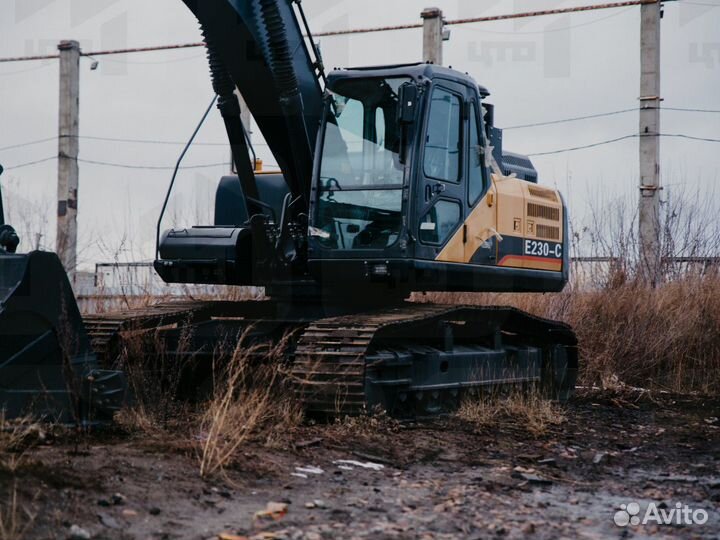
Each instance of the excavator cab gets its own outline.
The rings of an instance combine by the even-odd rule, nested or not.
[[[363,283],[403,290],[481,291],[559,291],[567,281],[566,209],[558,192],[536,185],[537,176],[528,157],[502,152],[501,131],[492,126],[492,107],[484,108],[483,100],[490,94],[466,74],[425,63],[405,66],[336,70],[328,76],[328,94],[320,136],[319,159],[314,173],[309,246],[309,266],[314,277],[320,282],[338,287]]]

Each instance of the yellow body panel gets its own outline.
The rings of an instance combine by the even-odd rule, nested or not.
[[[496,233],[497,222],[496,209],[496,191],[493,184],[472,210],[461,228],[454,234],[436,258],[437,261],[463,263],[469,262],[475,252],[487,240]]]
[[[491,178],[491,185],[486,193],[470,212],[463,225],[451,238],[435,259],[439,262],[469,263],[474,255],[486,241],[494,236],[497,240],[496,257],[502,251],[501,244],[504,237],[510,237],[548,242],[562,243],[564,237],[563,222],[564,218],[561,198],[557,191],[526,182],[516,178],[493,174]],[[562,260],[545,257],[531,256],[520,253],[512,253],[504,256],[496,263],[501,266],[552,271],[562,271]]]

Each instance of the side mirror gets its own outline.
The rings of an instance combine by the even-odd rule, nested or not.
[[[418,88],[414,83],[407,82],[400,86],[398,92],[398,104],[397,117],[400,128],[399,131],[399,160],[401,164],[405,165],[407,157],[408,134],[410,126],[414,123],[417,113],[419,94]]]
[[[494,127],[494,105],[489,103],[483,103],[482,107],[483,111],[483,118],[487,137],[490,139],[491,137],[492,128]]]
[[[398,121],[402,124],[412,124],[415,120],[419,94],[418,89],[416,85],[408,82],[400,86],[398,98],[399,103],[398,110]]]

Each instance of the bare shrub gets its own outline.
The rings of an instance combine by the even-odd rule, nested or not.
[[[10,420],[6,419],[4,411],[0,409],[0,471],[6,471],[10,473],[14,473],[26,462],[25,458],[28,450],[39,440],[44,438],[45,432],[41,425],[31,416],[27,416]]]
[[[536,437],[546,434],[551,427],[559,425],[567,421],[564,412],[560,405],[542,397],[536,390],[525,391],[514,390],[504,395],[483,393],[468,397],[462,401],[458,410],[455,414],[459,418],[472,424],[479,430],[487,430],[512,425]]]
[[[276,444],[279,438],[287,437],[288,431],[299,424],[302,418],[302,412],[289,384],[289,379],[284,372],[283,361],[287,343],[285,339],[265,350],[261,345],[247,345],[244,335],[236,347],[226,367],[220,371],[221,375],[216,382],[213,397],[206,406],[200,422],[201,442],[199,446],[200,475],[206,477],[221,473],[230,466],[237,463],[240,449],[250,441],[259,440],[264,444]]]
[[[710,393],[720,388],[720,277],[688,277],[653,288],[635,282],[612,290],[593,292],[578,295],[567,320],[575,327],[580,343],[582,359],[581,376],[584,383],[605,386],[607,381],[614,376],[631,385],[680,392],[696,391]]]
[[[36,516],[26,507],[21,505],[18,500],[17,485],[15,481],[7,499],[4,503],[0,501],[0,540],[23,540],[27,538],[27,534],[35,521]]]
[[[169,351],[160,329],[149,331],[129,331],[124,333],[119,361],[119,367],[125,371],[133,400],[120,414],[118,420],[123,427],[133,430],[138,430],[146,434],[155,435],[161,432],[187,426],[189,404],[184,400],[179,400],[178,389],[185,371],[192,361],[193,352],[191,348],[191,330],[181,330],[175,351]]]

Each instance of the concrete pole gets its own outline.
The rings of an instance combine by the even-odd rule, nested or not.
[[[75,282],[77,238],[78,175],[79,95],[79,71],[80,47],[78,41],[63,41],[58,46],[60,59],[59,67],[60,75],[59,116],[58,173],[58,202],[56,250],[72,284]]]
[[[443,18],[443,12],[438,8],[427,8],[420,13],[423,20],[423,61],[438,65],[442,65],[443,61],[443,29],[444,25]]]
[[[659,2],[641,5],[641,62],[639,158],[640,162],[639,230],[640,250],[639,254],[641,267],[646,279],[654,285],[661,278],[660,213],[660,139],[658,135],[660,131],[660,105],[662,100],[660,94],[660,30],[662,5]]]

